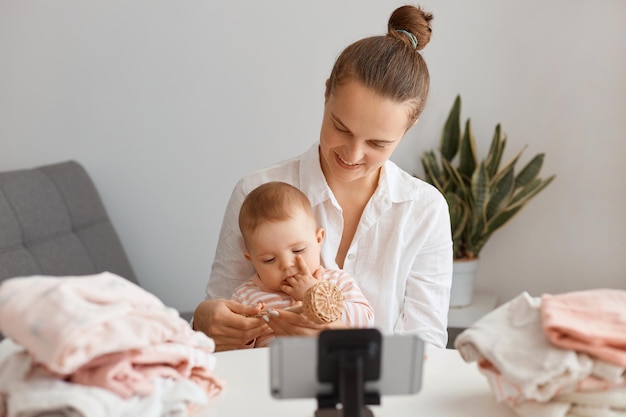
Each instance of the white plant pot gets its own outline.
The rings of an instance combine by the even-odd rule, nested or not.
[[[450,307],[463,307],[471,304],[474,290],[474,284],[479,262],[478,258],[473,260],[455,260],[453,263],[453,271],[450,298]]]

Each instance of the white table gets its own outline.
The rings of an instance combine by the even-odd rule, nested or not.
[[[431,416],[436,417],[513,417],[517,415],[504,404],[496,403],[488,385],[486,378],[479,372],[474,363],[470,364],[464,362],[457,351],[431,348],[427,352],[424,368],[421,392],[410,396],[386,396],[382,397],[380,406],[370,406],[375,417]],[[269,348],[258,348],[250,350],[231,351],[217,353],[217,362],[215,374],[226,381],[226,386],[223,392],[213,400],[206,416],[224,417],[268,416],[277,417],[312,417],[317,407],[316,399],[278,400],[271,397],[269,390]]]

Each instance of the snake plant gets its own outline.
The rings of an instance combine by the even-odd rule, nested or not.
[[[546,179],[539,177],[545,154],[539,153],[516,174],[515,166],[522,153],[523,149],[501,167],[501,163],[507,139],[499,123],[496,127],[487,156],[479,161],[477,157],[475,139],[469,117],[462,132],[460,123],[461,99],[458,95],[441,132],[438,153],[433,150],[425,152],[421,159],[426,181],[434,185],[445,197],[449,206],[455,259],[475,259],[494,232],[505,224],[554,179],[554,175]]]

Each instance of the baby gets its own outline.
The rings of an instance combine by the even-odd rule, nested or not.
[[[274,309],[282,309],[299,307],[310,289],[314,289],[320,281],[328,281],[336,286],[343,296],[343,307],[339,320],[350,327],[372,327],[374,323],[374,312],[353,278],[341,270],[327,270],[321,266],[321,245],[325,235],[324,229],[319,228],[312,212],[310,203],[305,194],[295,187],[282,182],[268,182],[256,188],[247,195],[240,210],[239,224],[246,248],[245,256],[254,266],[256,273],[253,277],[235,289],[231,300],[248,305],[261,304],[265,311],[270,312]],[[250,347],[268,346],[275,337],[271,328],[268,332],[250,343]]]

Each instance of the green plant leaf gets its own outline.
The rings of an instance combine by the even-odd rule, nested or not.
[[[517,187],[524,187],[537,177],[541,169],[543,162],[544,158],[544,154],[540,153],[533,158],[520,172],[516,178],[515,182]]]
[[[487,221],[497,215],[501,210],[505,208],[514,190],[514,172],[513,165],[510,165],[508,169],[501,171],[499,175],[491,181],[494,183],[491,185],[492,191],[488,203],[487,202],[486,217]]]
[[[471,178],[477,166],[476,147],[474,136],[472,132],[470,119],[467,119],[464,132],[460,143],[459,160],[459,165],[458,169],[461,174],[462,175],[467,178]]]
[[[516,214],[520,211],[523,206],[517,206],[519,207],[512,208],[502,211],[492,219],[487,225],[485,235],[487,239],[490,235],[505,224]]]
[[[533,179],[531,182],[514,194],[513,198],[511,200],[509,207],[512,208],[525,205],[527,202],[535,196],[549,184],[555,177],[554,175],[545,180],[542,180],[538,178]]]
[[[502,158],[506,144],[506,137],[502,131],[500,124],[498,124],[495,129],[490,146],[488,153],[485,159],[486,163],[487,171],[489,178],[493,178],[496,174]]]
[[[444,170],[447,174],[447,178],[449,179],[448,185],[446,188],[446,193],[453,191],[462,196],[468,194],[468,190],[469,184],[466,185],[464,178],[461,175],[457,168],[454,167],[450,162],[446,160],[442,160],[442,165]]]
[[[470,195],[466,198],[468,201],[471,212],[470,211],[468,226],[463,236],[465,240],[464,244],[467,251],[472,251],[472,245],[474,241],[482,232],[486,219],[486,205],[489,198],[489,190],[486,169],[483,161],[473,174],[471,181],[471,190]]]
[[[458,151],[461,134],[460,121],[461,103],[461,99],[460,95],[457,95],[451,110],[443,127],[440,139],[440,144],[439,148],[443,159],[450,161],[454,158]]]
[[[445,196],[448,203],[451,221],[452,236],[454,241],[460,239],[462,233],[466,226],[469,214],[469,211],[466,202],[456,194],[452,193],[445,194]]]
[[[521,151],[510,159],[500,168],[498,170],[495,175],[490,177],[490,183],[492,186],[496,184],[503,177],[514,171],[515,166],[521,155]],[[515,174],[514,177],[515,179]]]
[[[539,177],[544,158],[544,153],[538,154],[515,176],[515,167],[525,147],[501,167],[507,138],[500,124],[496,125],[489,150],[485,158],[481,160],[477,157],[475,138],[472,131],[470,119],[466,121],[463,133],[460,129],[460,113],[461,103],[459,94],[455,100],[441,134],[438,155],[433,151],[425,152],[421,160],[426,174],[426,180],[439,189],[446,198],[449,208],[455,259],[464,258],[476,258],[493,233],[509,221],[534,197],[553,181],[554,175],[544,180]],[[458,164],[452,162],[458,153]]]
[[[488,185],[488,181],[486,168],[484,162],[482,162],[472,175],[471,192],[475,207],[476,215],[480,216],[484,221],[486,214],[486,207],[490,192]]]
[[[425,180],[439,189],[439,191],[443,193],[443,188],[445,181],[444,173],[440,168],[436,157],[434,151],[425,152],[421,160],[422,164],[425,174]]]

